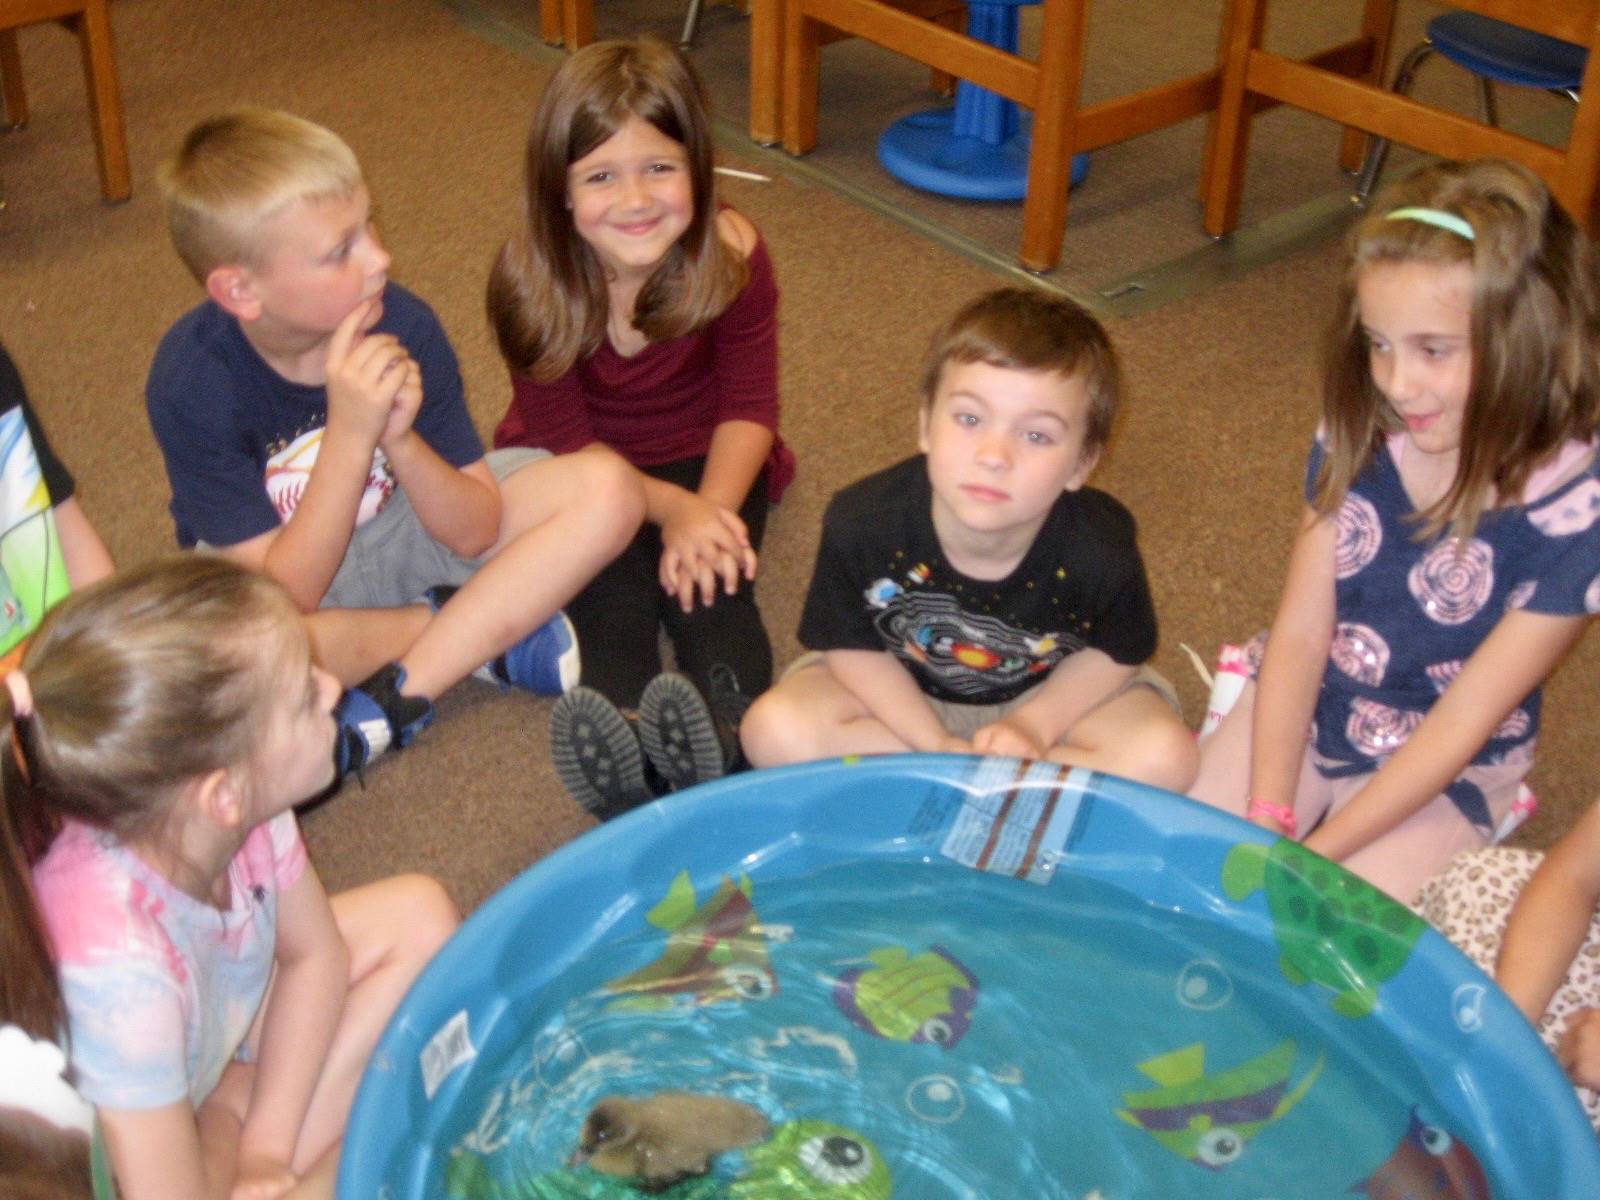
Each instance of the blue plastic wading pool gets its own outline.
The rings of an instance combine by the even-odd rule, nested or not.
[[[523,874],[470,919],[408,996],[379,1046],[352,1113],[338,1190],[345,1200],[608,1200],[639,1195],[627,1182],[567,1164],[586,1114],[600,1096],[676,1089],[730,1096],[758,1107],[770,1122],[766,1139],[718,1157],[712,1176],[677,1183],[659,1196],[746,1200],[1007,1198],[1305,1200],[1353,1195],[1420,1200],[1593,1200],[1600,1149],[1565,1077],[1505,996],[1414,915],[1318,857],[1195,803],[1111,777],[1012,760],[907,755],[744,775],[654,804],[581,838]]]

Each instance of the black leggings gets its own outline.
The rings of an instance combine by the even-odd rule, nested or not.
[[[712,605],[697,604],[687,615],[659,584],[659,564],[662,548],[659,526],[647,521],[627,548],[565,607],[579,637],[583,682],[624,708],[636,707],[646,683],[662,670],[657,629],[664,628],[673,646],[678,666],[707,696],[712,695],[713,667],[730,669],[740,691],[752,698],[768,689],[772,673],[772,650],[755,599],[752,581],[743,580],[733,596],[719,590]],[[739,514],[757,551],[761,546],[768,506],[765,468],[752,485]],[[705,468],[704,456],[642,469],[646,475],[695,491]]]

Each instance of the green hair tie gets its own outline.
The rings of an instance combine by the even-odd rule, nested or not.
[[[1453,233],[1471,242],[1476,238],[1472,227],[1463,217],[1441,210],[1424,207],[1402,207],[1385,214],[1385,220],[1411,220],[1430,225]]]

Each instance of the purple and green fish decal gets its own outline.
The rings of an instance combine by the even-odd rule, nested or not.
[[[934,1043],[948,1049],[957,1044],[969,1029],[979,990],[978,979],[943,947],[935,946],[914,958],[905,947],[893,946],[876,949],[867,956],[871,967],[848,969],[839,975],[834,990],[834,1003],[858,1027],[871,1034],[894,1041]]]
[[[641,1009],[668,1008],[681,999],[699,1005],[770,998],[777,990],[777,981],[769,963],[766,938],[752,902],[753,886],[746,875],[736,884],[726,877],[706,903],[700,905],[687,870],[676,875],[665,898],[645,915],[650,924],[666,932],[666,946],[659,958],[641,969],[607,983],[606,990],[623,995],[614,1005]]]
[[[1286,1040],[1255,1059],[1221,1072],[1206,1073],[1204,1045],[1199,1043],[1140,1062],[1139,1070],[1160,1086],[1152,1090],[1125,1093],[1117,1117],[1147,1132],[1170,1151],[1213,1171],[1238,1160],[1248,1142],[1267,1126],[1282,1118],[1302,1099],[1323,1068],[1325,1056],[1321,1055],[1292,1091],[1288,1088],[1296,1057],[1296,1043]]]

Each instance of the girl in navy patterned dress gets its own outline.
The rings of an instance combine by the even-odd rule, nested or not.
[[[1594,461],[1600,409],[1600,280],[1592,247],[1535,176],[1510,162],[1482,160],[1430,166],[1388,190],[1352,233],[1326,368],[1323,413],[1306,476],[1307,506],[1291,556],[1284,593],[1253,684],[1202,747],[1202,772],[1191,794],[1305,843],[1407,902],[1457,852],[1487,844],[1507,822],[1532,759],[1540,714],[1540,687],[1600,607],[1600,466]]]

